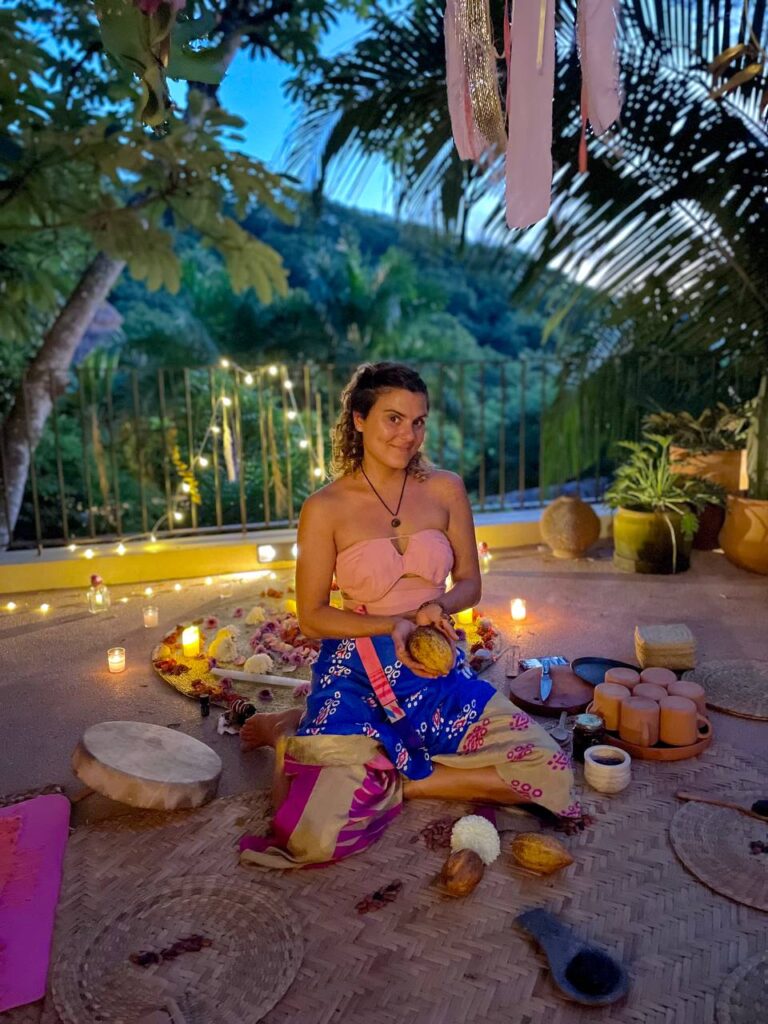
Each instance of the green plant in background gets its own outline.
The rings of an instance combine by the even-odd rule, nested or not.
[[[648,414],[643,421],[644,433],[670,436],[672,444],[686,449],[694,453],[740,450],[745,446],[750,418],[744,409],[729,407],[723,403],[718,403],[715,407],[706,409],[697,417],[686,411],[675,412],[663,411]]]
[[[754,500],[768,500],[768,373],[763,373],[757,395],[749,405],[749,427],[747,441],[747,466],[749,482],[748,497]]]
[[[625,441],[618,443],[629,453],[629,457],[616,470],[614,481],[604,497],[610,507],[663,515],[670,531],[673,551],[673,565],[677,564],[677,539],[669,514],[679,515],[682,535],[691,541],[699,525],[698,512],[707,504],[725,505],[725,493],[719,486],[696,477],[674,473],[668,452],[673,439],[667,436],[649,434],[639,442]]]

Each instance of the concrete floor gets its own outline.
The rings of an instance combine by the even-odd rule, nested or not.
[[[202,720],[196,704],[165,685],[152,671],[148,653],[167,628],[217,605],[217,587],[205,587],[201,581],[186,581],[178,593],[171,582],[157,586],[153,601],[160,607],[160,628],[146,631],[142,624],[143,586],[129,585],[112,588],[113,610],[94,617],[86,612],[83,590],[20,595],[16,611],[6,612],[7,594],[0,600],[0,794],[56,783],[64,785],[71,794],[78,788],[68,763],[79,736],[88,725],[104,720],[129,719],[174,726],[210,744],[222,756],[224,771],[220,792],[222,796],[269,784],[271,752],[240,753],[237,737],[216,735],[216,713]],[[697,638],[700,660],[726,658],[768,659],[768,579],[736,569],[721,554],[695,552],[692,570],[676,577],[624,575],[613,569],[609,549],[599,549],[593,559],[563,563],[538,550],[529,548],[495,553],[490,574],[484,577],[483,608],[512,640],[509,599],[516,596],[527,599],[529,617],[518,634],[525,657],[560,653],[570,658],[595,654],[634,662],[633,629],[637,623],[687,622]],[[715,738],[768,755],[768,724],[714,713]],[[119,643],[127,648],[128,669],[121,675],[107,674],[106,649]],[[264,581],[235,583],[244,605],[256,602]],[[37,609],[44,600],[52,606],[46,616]]]

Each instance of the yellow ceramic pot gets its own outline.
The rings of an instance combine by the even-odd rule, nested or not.
[[[598,540],[600,533],[600,521],[592,507],[577,497],[561,496],[547,506],[541,515],[540,524],[541,536],[557,558],[571,559],[583,557],[587,550]]]
[[[768,574],[768,501],[752,499],[729,495],[724,526],[720,534],[720,543],[728,559],[738,566],[757,573]]]
[[[670,449],[670,461],[673,472],[703,478],[720,485],[730,494],[736,494],[745,486],[742,475],[742,464],[744,460],[743,450],[719,451],[695,453],[687,449],[672,445]]]
[[[690,562],[691,541],[684,538],[681,529],[681,516],[675,513],[651,513],[619,508],[613,520],[614,552],[614,563],[621,571],[663,574],[688,570]],[[673,546],[670,524],[674,530],[677,554],[676,565],[673,565]]]

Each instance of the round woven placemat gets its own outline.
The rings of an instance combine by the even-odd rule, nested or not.
[[[726,978],[717,995],[717,1024],[756,1024],[760,1013],[765,1013],[768,1006],[768,951],[764,951],[748,959],[737,968]]]
[[[768,720],[768,662],[745,660],[706,661],[695,669],[684,673],[682,678],[696,681],[705,689],[706,705],[720,711],[742,717]]]
[[[79,928],[68,935],[64,954],[56,961],[50,986],[59,1017],[68,1024],[132,1024],[143,1014],[163,1006],[164,1001],[173,998],[189,1024],[233,1024],[260,1020],[284,995],[298,971],[304,953],[300,921],[279,895],[247,884],[206,878],[198,880],[181,880],[144,892],[141,898],[89,929]],[[129,961],[130,954],[146,951],[160,952],[183,938],[197,934],[211,941],[210,946],[143,968]]]
[[[765,842],[768,838],[768,825],[738,811],[693,802],[689,802],[678,809],[670,825],[670,838],[674,851],[685,867],[709,888],[735,901],[768,912],[768,854],[752,854],[749,844],[754,841]]]

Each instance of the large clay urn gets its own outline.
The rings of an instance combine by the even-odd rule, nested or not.
[[[725,523],[720,533],[720,543],[728,559],[736,565],[757,573],[768,574],[768,501],[729,495]]]
[[[543,539],[551,549],[554,556],[559,558],[572,559],[583,557],[588,549],[599,539],[601,526],[599,518],[589,504],[577,497],[561,496],[545,508],[540,519],[540,529]]]

